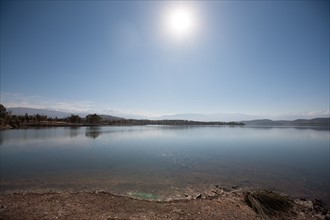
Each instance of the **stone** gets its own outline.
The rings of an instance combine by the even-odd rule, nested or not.
[[[313,209],[313,205],[312,201],[308,201],[301,203],[307,208],[311,210]]]
[[[330,214],[328,214],[325,216],[325,220],[330,220]]]
[[[231,192],[233,190],[226,188],[222,188],[224,192]]]

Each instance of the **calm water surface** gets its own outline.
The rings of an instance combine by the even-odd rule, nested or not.
[[[8,192],[14,190],[54,189],[59,190],[104,190],[112,192],[125,194],[131,192],[147,192],[167,196],[186,188],[193,189],[214,186],[215,184],[225,186],[259,187],[282,191],[296,197],[320,198],[330,205],[329,166],[329,129],[293,128],[214,127],[135,126],[137,127],[100,127],[54,128],[10,130],[0,131],[1,165],[1,192]]]

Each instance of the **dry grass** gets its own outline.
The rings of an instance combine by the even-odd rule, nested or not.
[[[268,219],[272,217],[278,217],[283,214],[288,212],[292,207],[292,201],[287,197],[274,192],[268,191],[255,191],[257,192],[246,193],[245,198],[245,200],[249,206],[253,208],[263,219]]]

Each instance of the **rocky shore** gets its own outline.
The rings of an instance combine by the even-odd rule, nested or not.
[[[268,191],[262,191],[266,196],[264,201],[258,199],[263,194],[245,191],[241,189],[228,189],[217,186],[209,191],[192,195],[184,195],[184,198],[170,198],[163,200],[146,196],[146,198],[141,199],[140,195],[125,196],[117,195],[102,191],[82,192],[48,192],[40,193],[34,192],[4,193],[0,194],[0,220],[21,219],[107,219],[213,219],[276,219],[309,219],[307,220],[320,219],[330,220],[330,212],[324,208],[322,202],[318,200],[310,201],[303,199],[294,199],[271,192],[269,195],[278,198],[285,198],[285,210],[276,209],[277,206],[271,206],[277,202],[271,201],[272,197],[268,197]],[[265,215],[253,205],[247,201],[247,197],[251,201],[258,200],[261,205],[266,202],[267,207],[273,207],[272,213]],[[278,201],[282,204],[282,199]]]

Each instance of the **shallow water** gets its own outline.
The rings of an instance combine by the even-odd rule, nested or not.
[[[136,126],[132,127],[92,127],[25,129],[0,131],[1,165],[1,191],[46,189],[63,190],[102,190],[125,194],[133,192],[153,193],[157,195],[169,196],[186,189],[201,189],[216,185],[264,188],[281,191],[295,197],[318,198],[330,204],[329,144],[330,136],[328,129],[314,128],[274,128],[203,126]]]

